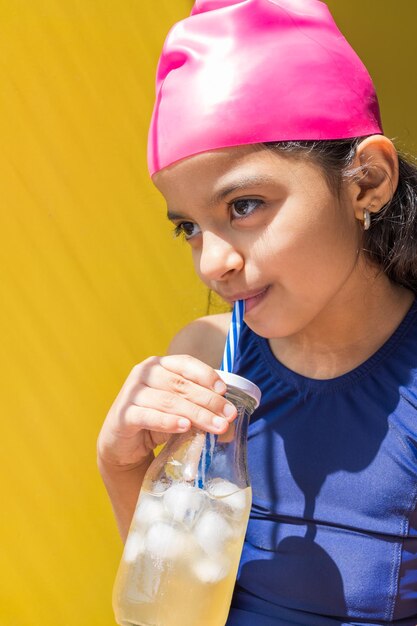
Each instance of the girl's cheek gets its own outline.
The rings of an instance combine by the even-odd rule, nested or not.
[[[270,232],[255,249],[255,260],[259,261],[267,272],[277,272],[283,276],[296,278],[308,281],[310,276],[332,274],[337,267],[343,268],[345,264],[350,264],[350,259],[355,253],[355,242],[349,241],[349,238],[339,236],[336,228],[330,228],[324,221],[322,225],[310,223],[296,224],[285,232]]]

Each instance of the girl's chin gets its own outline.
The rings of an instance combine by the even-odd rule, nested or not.
[[[275,315],[265,309],[266,310],[259,310],[256,315],[254,310],[247,315],[245,313],[244,320],[247,326],[255,333],[259,336],[266,339],[281,339],[289,337],[297,333],[300,329],[294,323],[295,320],[292,317],[288,316],[288,318]]]
[[[244,320],[246,324],[253,332],[262,337],[266,339],[271,339],[276,338],[281,335],[279,326],[276,320],[271,319],[270,314],[263,314],[259,313],[258,315],[252,314],[247,314],[245,311]]]

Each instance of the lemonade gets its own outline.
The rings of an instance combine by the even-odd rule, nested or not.
[[[113,606],[117,623],[123,626],[224,626],[227,620],[251,506],[252,497],[247,465],[247,433],[250,416],[259,403],[261,395],[259,388],[250,381],[234,374],[219,372],[227,386],[225,397],[237,407],[237,415],[224,434],[214,435],[194,426],[184,433],[173,435],[155,458],[147,470],[129,532],[113,590]]]
[[[116,579],[113,595],[113,604],[117,622],[122,626],[222,626],[226,623],[244,539],[251,502],[251,487],[240,488],[228,480],[215,478],[200,489],[193,483],[183,482],[170,485],[155,485],[152,491],[142,488]]]

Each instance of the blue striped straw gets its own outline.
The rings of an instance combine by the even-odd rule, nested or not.
[[[233,372],[236,351],[240,336],[244,314],[244,300],[235,301],[228,333],[225,344],[224,352],[220,370],[231,373]],[[198,487],[204,488],[205,478],[211,463],[216,441],[218,436],[212,433],[207,433],[205,437],[205,441],[200,460],[198,475]]]
[[[234,305],[231,322],[228,333],[225,345],[223,357],[220,370],[231,373],[233,372],[235,355],[240,335],[244,312],[244,300],[239,300],[234,302]]]

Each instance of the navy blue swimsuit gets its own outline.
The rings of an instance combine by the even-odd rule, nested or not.
[[[263,390],[262,404],[253,416],[249,430],[248,457],[253,493],[253,505],[240,565],[237,583],[227,626],[326,626],[392,624],[404,626],[417,626],[417,303],[415,300],[407,315],[392,336],[372,357],[352,371],[332,380],[313,380],[294,373],[276,360],[267,341],[243,326],[234,371],[256,383]]]

